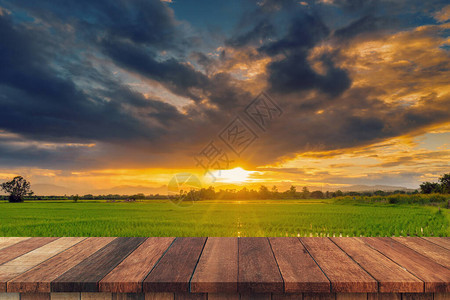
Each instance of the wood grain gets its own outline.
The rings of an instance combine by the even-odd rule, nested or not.
[[[25,294],[21,294],[20,297],[21,300],[50,300],[50,293],[35,293],[31,294],[23,293]]]
[[[367,300],[367,294],[365,293],[337,293],[336,296],[336,300]]]
[[[417,277],[425,282],[425,292],[450,292],[450,270],[444,267],[432,260],[396,241],[391,238],[371,238],[367,237],[365,238],[361,238],[364,242],[382,253]]]
[[[206,238],[193,237],[194,238],[181,238],[177,238],[149,275],[143,282],[143,292],[189,292],[189,282],[199,259],[201,253],[206,241]]]
[[[145,293],[145,300],[174,300],[174,294],[172,293]]]
[[[404,293],[406,294],[402,294],[402,300],[433,300],[433,294],[431,293],[427,294],[419,293]]]
[[[50,296],[51,296],[51,300],[80,300],[81,298],[81,294],[79,293],[51,293]]]
[[[231,237],[225,238],[208,238],[194,274],[190,284],[190,290],[194,293],[202,292],[211,293],[237,293],[238,269],[238,238]]]
[[[29,239],[29,237],[0,237],[0,250],[2,249],[10,246],[25,240]]]
[[[312,292],[331,292],[331,287],[330,282],[310,255],[305,248],[297,238],[269,238],[270,243],[284,282],[284,289],[285,293]]]
[[[99,282],[99,290],[104,292],[123,293],[138,293],[142,291],[142,283],[145,278],[150,272],[158,261],[169,247],[175,238],[167,237],[150,237],[143,243],[116,267]]]
[[[444,248],[431,242],[426,240],[419,237],[393,237],[393,239],[421,254],[424,255],[442,265],[450,269],[450,250]]]
[[[355,292],[378,292],[378,282],[374,279],[328,238],[300,238],[301,241],[318,264],[331,282],[332,292],[350,293]]]
[[[174,299],[177,300],[207,300],[207,294],[205,293],[195,293],[197,294],[189,293],[175,293],[175,295]]]
[[[208,293],[208,300],[240,300],[240,295],[237,293]]]
[[[241,300],[271,300],[271,294],[269,293],[243,293],[245,294],[241,294],[240,297]]]
[[[16,258],[31,251],[51,242],[59,238],[56,237],[37,237],[35,238],[31,238],[12,245],[6,248],[0,249],[0,265],[6,262]]]
[[[293,293],[285,294],[287,293],[279,294],[274,294],[276,293],[272,294],[272,300],[302,300],[303,298],[303,294],[301,293]]]
[[[401,293],[369,293],[367,298],[369,300],[401,300]]]
[[[41,247],[31,251],[25,254],[7,262],[1,265],[0,266],[0,291],[6,291],[6,283],[15,277],[48,259],[85,239],[85,238],[76,237],[72,238],[68,237],[63,237],[65,238],[60,238]]]
[[[239,238],[239,252],[238,291],[241,293],[279,293],[283,292],[283,281],[275,259],[271,248],[267,238],[248,237],[250,238]]]
[[[112,237],[104,237],[102,238],[88,238],[59,254],[46,261],[34,268],[20,275],[7,283],[7,290],[11,292],[33,293],[42,292],[51,292],[51,282],[76,265],[94,253],[102,248],[115,239]]]
[[[397,264],[366,244],[358,238],[344,237],[330,239],[335,243],[367,272],[379,282],[379,292],[386,293],[417,292],[424,292],[424,282],[402,268]]]
[[[93,254],[88,258],[84,260],[80,263],[60,276],[51,283],[51,288],[52,292],[98,292],[98,282],[141,244],[146,240],[146,238],[134,237],[120,237],[115,239],[104,247]]]
[[[421,237],[421,238],[431,242],[435,244],[445,248],[449,250],[450,250],[450,238],[446,237]]]
[[[110,300],[145,300],[145,295],[142,293],[113,293],[112,295],[112,299]]]
[[[336,296],[336,294],[334,293],[303,293],[303,300],[335,300]]]

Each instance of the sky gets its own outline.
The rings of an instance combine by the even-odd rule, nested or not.
[[[235,0],[230,1],[182,0],[96,0],[56,1],[0,0],[0,182],[21,174],[37,188],[63,187],[68,193],[107,193],[121,186],[136,186],[135,190],[146,188],[161,192],[176,173],[191,173],[199,177],[203,184],[217,186],[235,185],[242,186],[277,185],[281,190],[292,185],[332,189],[354,185],[385,185],[415,188],[423,181],[435,181],[450,170],[450,38],[450,6],[447,1],[391,0],[317,0],[313,1]]]

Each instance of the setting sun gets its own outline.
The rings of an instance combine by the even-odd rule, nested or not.
[[[230,183],[245,183],[250,181],[249,177],[253,174],[258,172],[254,171],[247,171],[240,167],[236,167],[236,168],[225,170],[220,170],[215,172],[214,176],[218,177],[217,178],[217,181],[221,182]]]

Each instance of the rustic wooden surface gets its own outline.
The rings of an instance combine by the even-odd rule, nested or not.
[[[69,299],[78,293],[81,299],[104,297],[108,299],[224,299],[321,299],[347,300],[358,299],[422,299],[447,300],[450,296],[450,239],[446,238],[213,238],[131,238],[124,237],[82,238],[10,238],[0,238],[0,299],[13,299],[21,293],[20,299],[58,299]]]

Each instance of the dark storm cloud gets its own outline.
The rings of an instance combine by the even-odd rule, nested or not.
[[[145,98],[140,94],[132,91],[116,82],[103,79],[104,91],[91,91],[87,94],[69,79],[65,79],[51,68],[49,58],[45,56],[45,50],[39,41],[47,38],[42,32],[34,31],[18,25],[14,26],[12,22],[8,16],[0,16],[0,35],[9,41],[0,46],[0,100],[0,128],[34,138],[52,140],[90,139],[94,140],[100,138],[106,140],[137,138],[155,138],[164,132],[162,127],[145,128],[143,121],[124,110],[122,104],[126,103],[134,106],[147,108],[152,120],[160,122],[167,122],[180,116],[176,109],[168,104]],[[110,100],[106,100],[106,96],[111,96]]]
[[[174,46],[173,42],[176,37],[175,20],[172,12],[163,2],[159,1],[134,0],[132,1],[116,1],[100,0],[92,1],[88,0],[68,1],[56,1],[44,0],[37,2],[22,0],[18,0],[11,3],[12,7],[21,9],[25,9],[33,14],[54,25],[70,24],[77,28],[77,33],[80,38],[92,37],[94,39],[105,35],[116,38],[123,38],[139,44],[150,44],[155,47],[163,47]]]
[[[261,47],[260,51],[274,57],[281,54],[283,58],[270,63],[267,70],[269,74],[269,81],[272,92],[281,94],[313,89],[317,89],[335,97],[350,87],[351,81],[346,71],[335,66],[330,56],[324,55],[321,59],[325,70],[325,74],[320,74],[313,70],[308,59],[309,50],[330,35],[330,31],[319,17],[307,14],[294,19],[285,37]]]
[[[338,46],[350,45],[363,35],[369,38],[376,32],[391,28],[390,19],[366,11],[379,5],[375,2],[336,2],[331,6],[341,8],[345,25],[332,29],[325,21],[323,13],[301,7],[297,1],[262,1],[250,18],[241,23],[246,25],[229,38],[218,56],[192,48],[171,9],[160,1],[23,1],[7,2],[0,0],[17,13],[0,15],[0,130],[18,134],[26,141],[61,143],[50,149],[33,144],[16,147],[17,142],[4,140],[0,148],[0,165],[27,165],[51,167],[51,164],[100,167],[109,163],[143,166],[192,166],[192,162],[179,160],[202,149],[254,96],[242,86],[247,83],[220,68],[230,50],[243,51],[251,49],[255,58],[271,58],[266,70],[268,88],[286,113],[256,143],[245,159],[257,165],[264,165],[303,151],[342,149],[370,144],[391,137],[406,134],[450,119],[441,104],[430,101],[427,106],[409,107],[386,103],[376,98],[385,91],[374,88],[353,88],[349,70],[339,67],[338,61],[344,58]],[[111,69],[157,82],[172,93],[193,101],[181,111],[167,102],[158,101],[135,90],[120,77],[114,75]],[[308,57],[315,47],[330,40],[337,46],[333,52],[325,52],[315,58],[324,70],[317,72]],[[96,148],[69,146],[63,143],[96,143]],[[278,19],[283,19],[286,31],[276,26]],[[163,157],[162,152],[174,155]]]

